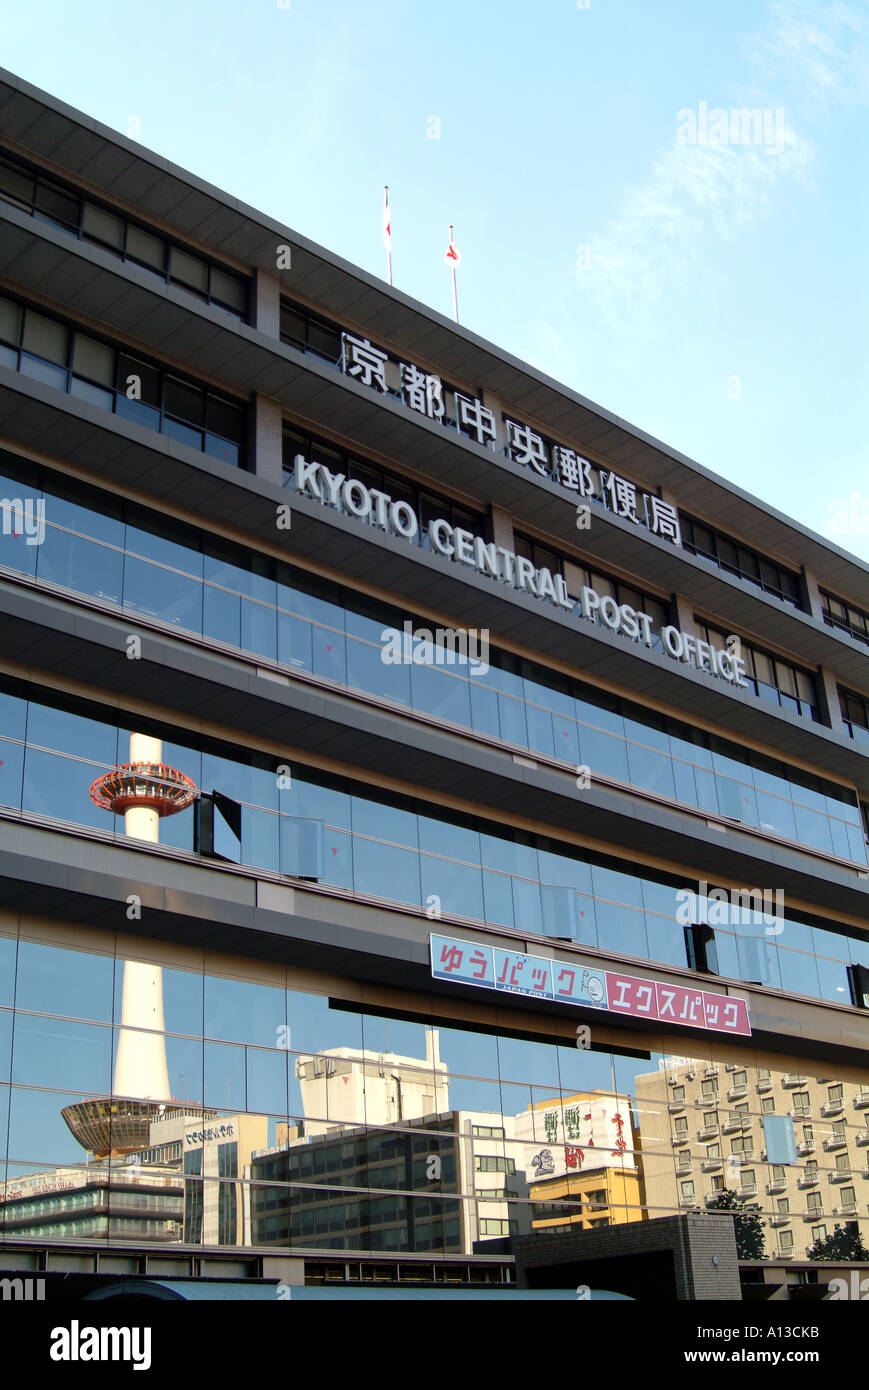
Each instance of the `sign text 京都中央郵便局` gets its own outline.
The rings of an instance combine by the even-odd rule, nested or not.
[[[591,586],[584,586],[577,601],[568,592],[565,578],[492,541],[450,523],[444,517],[430,520],[424,534],[433,552],[562,609],[608,629],[615,634],[651,648],[658,633],[651,616],[608,595],[601,596]],[[297,492],[382,531],[413,543],[421,539],[420,521],[413,507],[403,499],[394,500],[389,494],[297,454],[294,465],[294,485]],[[700,670],[740,688],[747,688],[744,663],[737,655],[671,625],[659,629],[664,651],[674,660],[687,661]]]
[[[677,546],[682,545],[680,520],[677,507],[600,464],[596,464],[568,446],[544,437],[530,426],[503,415],[504,453],[514,462],[629,521],[647,527],[651,533]],[[405,406],[444,427],[453,428],[486,450],[498,446],[498,430],[494,412],[486,407],[482,399],[445,384],[440,377],[394,357],[368,340],[344,331],[342,335],[341,370],[362,385],[383,395],[398,397]]]

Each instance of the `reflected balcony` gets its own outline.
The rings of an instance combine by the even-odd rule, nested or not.
[[[719,1102],[719,1097],[717,1091],[714,1094],[701,1096],[694,1101],[695,1108],[701,1109],[716,1108]]]
[[[844,1099],[826,1101],[822,1104],[820,1110],[821,1115],[826,1118],[830,1118],[841,1114],[845,1108],[845,1103]]]
[[[843,1149],[847,1147],[847,1136],[844,1134],[835,1134],[823,1141],[823,1148],[825,1152],[832,1152]]]
[[[708,1158],[703,1160],[701,1164],[701,1170],[705,1173],[710,1173],[720,1171],[724,1160],[720,1158]]]
[[[844,1182],[852,1180],[853,1175],[850,1168],[838,1168],[828,1173],[828,1183],[832,1184]]]
[[[686,1107],[686,1102],[682,1100],[680,1101],[672,1101],[668,1103],[668,1111],[671,1115],[680,1113],[684,1111]]]
[[[805,1140],[802,1142],[797,1144],[797,1152],[799,1156],[807,1156],[815,1151],[815,1145],[813,1140]]]
[[[781,1079],[781,1083],[784,1088],[789,1089],[800,1087],[806,1084],[807,1078],[801,1074],[789,1073],[783,1075]]]
[[[861,1089],[852,1101],[853,1108],[859,1111],[869,1109],[869,1089]]]
[[[797,1184],[798,1188],[803,1189],[815,1187],[819,1186],[819,1175],[817,1171],[810,1171],[801,1174],[797,1180]]]
[[[833,1215],[843,1217],[855,1217],[858,1211],[856,1200],[849,1202],[833,1206]]]
[[[682,1132],[676,1132],[671,1135],[671,1142],[673,1146],[681,1146],[687,1144],[689,1141],[689,1135],[687,1131]]]
[[[748,1094],[748,1088],[747,1084],[741,1084],[728,1089],[726,1094],[728,1102],[734,1102],[744,1099]]]
[[[764,1094],[770,1092],[773,1088],[773,1083],[770,1077],[758,1079],[755,1087],[757,1094]]]
[[[702,1128],[698,1129],[697,1134],[698,1139],[702,1141],[714,1139],[718,1135],[719,1131],[717,1123],[706,1123]]]
[[[806,1210],[802,1215],[803,1221],[807,1223],[814,1222],[818,1222],[824,1220],[825,1216],[823,1209],[819,1208],[812,1208]]]
[[[869,1129],[859,1131],[856,1135],[856,1144],[860,1147],[865,1147],[869,1146]]]
[[[722,1123],[721,1127],[723,1134],[728,1134],[747,1131],[751,1129],[751,1117],[747,1115],[734,1115],[730,1114]]]
[[[788,1186],[786,1177],[772,1178],[766,1185],[765,1190],[768,1195],[785,1192]]]
[[[744,1199],[757,1196],[758,1191],[758,1187],[756,1182],[746,1184],[742,1184],[737,1190],[737,1195],[740,1199]]]
[[[791,1220],[791,1214],[789,1213],[775,1213],[769,1217],[769,1224],[773,1227],[780,1227],[790,1224]]]

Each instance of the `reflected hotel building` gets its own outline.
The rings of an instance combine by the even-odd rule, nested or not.
[[[869,1242],[869,818],[869,585],[865,564],[597,406],[308,240],[11,76],[0,79],[0,1271],[44,1269],[332,1283],[514,1284],[520,1251],[537,1240],[631,1240],[658,1218],[758,1208],[767,1260],[797,1267],[836,1232],[855,1250]]]

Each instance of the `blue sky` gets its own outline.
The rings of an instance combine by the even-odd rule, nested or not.
[[[94,0],[84,9],[51,0],[26,8],[1,2],[1,64],[125,134],[138,117],[141,142],[377,275],[386,275],[380,235],[382,184],[391,188],[395,286],[449,315],[450,281],[443,259],[448,222],[456,224],[460,320],[472,329],[865,558],[869,558],[869,488],[865,436],[869,287],[866,159],[869,92],[869,13],[864,0],[735,0],[717,6],[678,0],[554,0],[424,4],[419,0],[232,0],[125,7]],[[685,143],[702,102],[708,109],[767,111],[767,137]]]

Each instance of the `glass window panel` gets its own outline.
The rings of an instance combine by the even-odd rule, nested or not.
[[[542,915],[539,883],[518,878],[513,876],[514,919],[518,930],[542,933]]]
[[[819,992],[818,976],[816,962],[813,956],[784,948],[780,948],[778,954],[781,977],[781,987],[786,991],[818,997]]]
[[[116,729],[109,724],[31,701],[28,710],[27,735],[29,743],[64,752],[74,751],[83,757],[108,765],[114,765],[116,758],[117,738]]]
[[[848,938],[842,934],[817,928],[811,928],[811,934],[813,941],[813,948],[819,956],[830,957],[836,960],[846,962],[850,959]]]
[[[124,237],[124,223],[122,219],[111,214],[102,208],[86,201],[83,206],[82,229],[84,235],[119,250],[123,249]]]
[[[797,837],[793,803],[759,790],[756,795],[760,828],[793,839]]]
[[[480,843],[478,831],[420,814],[417,819],[420,848],[434,854],[444,855],[473,864],[480,864]]]
[[[526,713],[524,705],[517,699],[505,694],[498,694],[498,701],[500,737],[506,740],[527,747],[527,738]]]
[[[208,267],[206,263],[197,257],[192,256],[173,245],[170,250],[170,277],[189,287],[204,293],[207,291]]]
[[[432,896],[437,898],[436,906],[442,911],[451,914],[470,917],[481,921],[485,919],[483,903],[482,874],[479,868],[421,854],[420,865],[423,906],[432,906]]]
[[[385,648],[354,638],[348,638],[346,643],[347,659],[347,682],[352,686],[370,693],[399,701],[410,706],[410,667],[402,662],[393,664],[383,661]]]
[[[671,761],[668,755],[628,742],[627,747],[630,780],[632,784],[671,798],[675,796],[675,789]]]
[[[204,635],[237,647],[241,646],[241,598],[237,595],[207,584],[203,587],[203,629]]]
[[[23,574],[34,575],[36,569],[38,546],[30,543],[23,529],[16,535],[12,528],[8,532],[0,524],[0,563],[8,568]],[[0,513],[0,521],[8,514],[12,519],[10,524],[13,529],[16,524],[24,525],[27,517],[22,513],[20,523],[14,509],[10,507],[8,512]],[[27,498],[19,496],[19,500],[26,506]]]
[[[202,632],[202,585],[195,580],[128,555],[125,568],[124,606],[167,623],[171,623],[195,632]]]
[[[22,311],[18,304],[4,297],[0,297],[0,339],[13,345],[18,345],[20,338]]]
[[[210,289],[211,297],[232,308],[241,314],[246,311],[247,289],[246,283],[214,267],[211,267],[210,278]]]
[[[479,683],[482,678],[471,678],[470,686],[472,727],[477,731],[496,737],[500,737],[500,728],[498,698],[497,692]]]
[[[71,376],[69,385],[70,395],[94,405],[101,409],[112,410],[114,406],[114,392],[93,385],[89,382]]]
[[[247,1050],[247,1094],[248,1106],[251,1111],[275,1115],[288,1114],[288,1051],[266,1051],[250,1046]]]
[[[80,215],[80,204],[78,198],[40,178],[36,184],[35,209],[47,220],[58,223],[65,228],[78,228]]]
[[[204,1051],[204,1091],[203,1102],[208,1107],[242,1111],[246,1109],[246,1072],[244,1047],[206,1041]]]
[[[435,716],[469,727],[471,722],[469,681],[461,676],[427,665],[415,665],[410,668],[413,706]]]
[[[832,836],[828,819],[824,814],[800,805],[794,805],[794,811],[798,837],[801,843],[832,852]]]
[[[25,317],[22,347],[27,351],[38,357],[65,367],[68,361],[69,343],[69,332],[65,326],[28,308]]]
[[[23,739],[25,734],[27,711],[27,701],[0,691],[0,732],[8,738]]]
[[[318,626],[312,629],[312,643],[313,669],[315,674],[345,684],[347,683],[346,657],[346,638],[341,634]]]
[[[485,871],[483,875],[483,881],[485,912],[485,920],[494,924],[512,927],[514,923],[512,889],[511,878],[505,874]]]
[[[204,438],[203,451],[209,455],[231,466],[236,467],[240,466],[240,451],[237,445],[218,436],[206,432]]]
[[[159,431],[160,427],[160,416],[159,409],[148,405],[142,401],[129,398],[120,391],[115,398],[115,413],[136,424],[148,429]]]
[[[586,727],[581,727],[579,732],[582,760],[589,765],[592,771],[628,783],[629,777],[626,747],[623,739]]]
[[[163,241],[134,225],[128,225],[126,240],[126,254],[136,260],[144,263],[147,267],[161,272],[165,272],[166,247]]]
[[[557,1050],[553,1045],[501,1036],[497,1038],[498,1048],[499,1074],[503,1087],[504,1083],[533,1082],[558,1090],[560,1083]],[[517,1113],[520,1107],[505,1106],[505,1113]]]
[[[207,423],[209,432],[237,444],[244,443],[245,415],[243,408],[234,405],[224,399],[209,393],[207,399]]]
[[[653,960],[683,966],[686,962],[686,948],[684,928],[674,920],[647,912],[645,919],[649,958]]]
[[[416,852],[399,848],[355,835],[353,848],[354,884],[356,891],[386,898],[394,901],[420,904],[420,875],[419,858]]]
[[[113,349],[102,343],[77,332],[74,339],[73,362],[73,370],[76,374],[104,387],[113,388],[115,377],[115,355]]]
[[[5,161],[0,161],[0,196],[24,205],[29,209],[32,207],[35,190],[34,178],[16,166]]]
[[[205,1029],[207,1037],[227,1041],[239,1041],[273,1048],[279,1046],[280,1031],[286,1024],[286,1010],[285,991],[279,988],[248,981],[205,975]]]
[[[111,957],[59,948],[23,940],[19,945],[16,1007],[43,1013],[68,1015],[97,1022],[111,1022],[115,963]]]
[[[554,752],[551,715],[549,711],[529,703],[526,707],[526,716],[528,747],[547,756],[552,757]]]
[[[121,552],[49,526],[46,530],[45,539],[39,548],[38,563],[39,578],[106,601],[121,603],[124,559]]]
[[[118,353],[117,387],[122,399],[132,405],[139,404],[160,408],[162,383],[160,371],[150,364],[124,353]],[[119,398],[118,409],[122,400]]]
[[[201,427],[205,424],[205,391],[173,376],[167,376],[165,382],[164,408],[166,412],[190,424]]]
[[[332,830],[327,826],[323,839],[323,883],[331,883],[336,888],[353,888],[353,850],[352,837],[340,830]]]
[[[202,433],[187,425],[164,416],[161,425],[161,431],[170,438],[195,450],[202,450],[203,444]]]
[[[279,872],[281,868],[279,845],[280,818],[272,813],[245,806],[242,813],[242,862],[252,866]]]
[[[67,368],[48,363],[41,359],[22,352],[20,359],[19,369],[21,373],[61,391],[65,391],[67,383]]]
[[[590,866],[582,860],[546,850],[538,851],[540,877],[542,881],[550,884],[571,887],[583,893],[591,893],[591,873]]]
[[[54,1091],[29,1089],[22,1087],[13,1087],[10,1092],[9,1159],[47,1166],[82,1165],[85,1159],[84,1152],[68,1128],[61,1114],[62,1109],[76,1100],[77,1096]],[[94,1093],[84,1087],[85,1095]]]
[[[741,782],[716,774],[716,782],[720,814],[757,827],[757,810],[754,789]]]
[[[648,958],[644,913],[621,905],[597,900],[595,904],[599,948],[642,958]]]
[[[254,652],[271,660],[275,660],[277,650],[276,611],[272,608],[242,597],[241,602],[241,645],[243,649]]]
[[[539,876],[539,866],[536,848],[527,845],[481,831],[480,840],[483,866],[508,873],[517,873],[536,880]]]
[[[66,1019],[49,1019],[19,1012],[16,1016],[14,1035],[13,1081],[36,1086],[55,1087],[88,1095],[106,1094],[111,1088],[112,1029]]]
[[[606,899],[640,908],[643,906],[643,884],[640,878],[612,869],[593,865],[592,874],[595,897]]]
[[[849,1005],[851,1000],[846,965],[842,962],[818,957],[816,961],[819,981],[819,992],[821,997],[843,1005]]]

